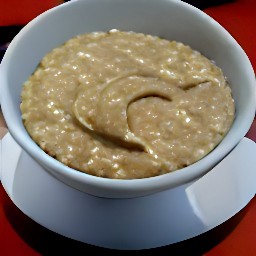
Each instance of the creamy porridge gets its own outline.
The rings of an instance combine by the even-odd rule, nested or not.
[[[86,173],[102,177],[121,179],[131,179],[155,176],[176,170],[194,163],[206,155],[221,141],[232,124],[235,110],[230,88],[220,68],[198,52],[181,43],[139,33],[113,30],[109,32],[98,32],[80,35],[69,40],[64,44],[54,49],[43,58],[40,64],[23,87],[21,108],[24,125],[35,142],[47,153],[66,165]]]

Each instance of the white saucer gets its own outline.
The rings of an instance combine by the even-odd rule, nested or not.
[[[79,241],[98,246],[117,249],[144,249],[157,247],[172,244],[196,236],[209,230],[220,224],[235,214],[248,203],[253,196],[251,192],[249,196],[243,198],[242,203],[237,207],[216,222],[207,225],[199,215],[192,203],[191,190],[188,194],[186,190],[191,184],[184,185],[177,188],[149,196],[130,199],[108,199],[95,197],[76,190],[64,184],[52,176],[39,165],[19,147],[8,133],[2,140],[2,167],[1,180],[4,187],[9,196],[16,206],[28,216],[35,221],[45,227],[59,234]]]

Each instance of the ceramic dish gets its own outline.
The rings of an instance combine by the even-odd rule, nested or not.
[[[256,174],[255,169],[256,161],[255,155],[256,144],[245,137],[225,160],[210,172],[197,181],[147,196],[124,199],[99,198],[74,189],[55,178],[37,163],[7,134],[0,143],[2,147],[2,169],[0,173],[1,181],[6,192],[17,207],[29,217],[44,227],[66,237],[97,246],[115,249],[130,250],[147,249],[176,243],[191,238],[208,231],[227,220],[238,212],[254,197],[256,190]]]
[[[171,0],[132,0],[128,1],[120,0],[110,0],[106,1],[96,0],[70,1],[44,13],[25,26],[10,44],[3,59],[0,70],[2,96],[1,101],[2,110],[11,135],[26,152],[49,172],[63,182],[81,191],[97,196],[115,198],[127,198],[147,195],[179,186],[192,181],[205,174],[231,151],[244,136],[249,129],[254,118],[256,105],[255,78],[253,70],[248,58],[243,50],[227,31],[216,22],[201,11],[181,1]],[[235,120],[230,130],[218,147],[197,163],[177,171],[152,178],[129,180],[118,180],[96,177],[79,172],[64,165],[46,154],[33,142],[23,126],[19,105],[22,84],[34,70],[43,56],[53,48],[78,34],[95,31],[107,31],[113,28],[126,31],[135,31],[160,36],[164,38],[184,42],[214,61],[223,71],[230,83],[235,102],[236,112]]]

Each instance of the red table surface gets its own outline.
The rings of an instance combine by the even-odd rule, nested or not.
[[[57,249],[58,255],[82,255],[98,253],[109,253],[112,255],[122,255],[124,251],[116,251],[100,248],[75,241],[64,237],[46,229],[30,219],[17,208],[6,194],[2,186],[0,186],[0,255],[24,255],[28,256],[41,255],[52,255]],[[194,255],[217,256],[227,255],[238,256],[256,256],[256,197],[254,197],[246,207],[229,220],[210,231],[197,237],[176,244],[150,250],[136,251],[131,252],[134,255],[148,255]],[[205,11],[227,29],[242,46],[253,64],[255,71],[256,65],[256,48],[255,50],[256,35],[255,31],[256,21],[254,14],[256,10],[256,0],[238,0],[234,2],[206,9]],[[256,142],[256,118],[247,136]]]

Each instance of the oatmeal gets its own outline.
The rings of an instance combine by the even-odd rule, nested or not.
[[[113,30],[108,32],[98,32],[80,35],[70,39],[64,44],[54,49],[43,58],[40,64],[23,86],[21,108],[24,124],[32,139],[47,153],[66,165],[83,172],[96,176],[120,179],[129,179],[151,177],[174,171],[194,163],[209,153],[223,138],[231,126],[234,118],[234,104],[228,84],[220,68],[200,53],[181,43],[139,33]]]

